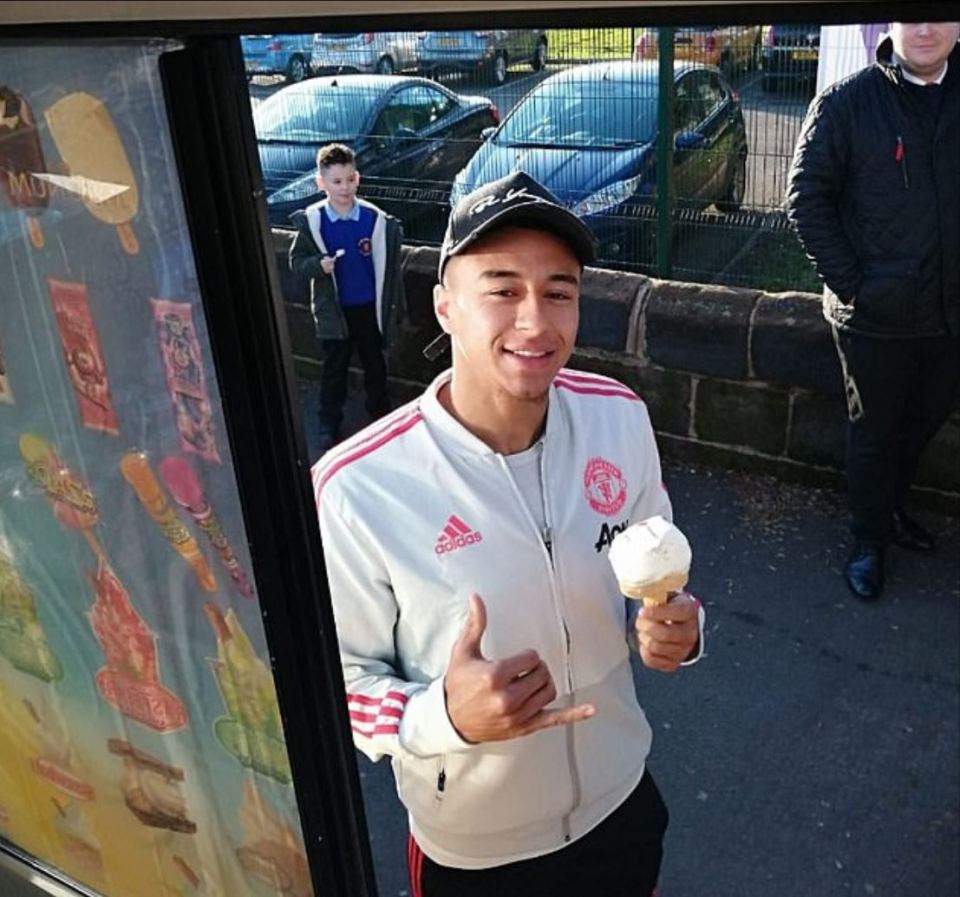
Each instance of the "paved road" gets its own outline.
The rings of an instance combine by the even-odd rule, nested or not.
[[[650,765],[669,803],[672,818],[658,897],[955,897],[960,889],[960,529],[957,519],[928,513],[917,514],[942,540],[939,552],[930,558],[891,549],[887,593],[877,606],[865,606],[850,598],[839,576],[846,550],[844,497],[835,492],[781,484],[774,479],[668,462],[664,471],[678,523],[685,529],[695,550],[691,586],[708,608],[708,656],[697,666],[670,677],[635,668],[636,689],[656,734]],[[371,764],[361,757],[360,770],[381,897],[405,897],[409,892],[404,865],[406,829],[387,763]],[[315,385],[304,384],[302,403],[308,443],[315,445]]]

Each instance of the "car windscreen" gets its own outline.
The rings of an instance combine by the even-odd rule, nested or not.
[[[498,144],[567,148],[618,148],[646,143],[653,139],[656,130],[657,108],[656,85],[647,80],[635,79],[564,79],[545,82],[529,94],[508,117],[496,138]]]
[[[253,113],[256,138],[263,140],[321,142],[351,138],[358,134],[382,95],[378,90],[337,86],[318,89],[313,85],[305,88],[298,85],[281,90],[261,103]]]

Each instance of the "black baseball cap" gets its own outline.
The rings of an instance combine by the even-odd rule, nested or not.
[[[503,226],[528,225],[550,232],[567,242],[583,266],[592,263],[596,256],[596,245],[592,232],[578,217],[562,205],[554,195],[525,172],[517,171],[482,186],[460,199],[451,212],[441,249],[438,275],[441,282],[446,263],[452,257],[462,252],[484,235]]]
[[[554,195],[525,172],[517,171],[484,185],[461,198],[451,212],[440,253],[438,279],[442,282],[445,265],[450,258],[464,251],[482,236],[504,226],[526,225],[553,233],[568,244],[583,266],[592,263],[596,256],[596,242],[591,230],[574,214],[562,205]],[[423,355],[432,361],[446,349],[449,343],[448,335],[444,332],[424,348]]]

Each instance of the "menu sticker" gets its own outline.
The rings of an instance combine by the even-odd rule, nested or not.
[[[199,455],[207,460],[220,462],[213,429],[211,405],[206,387],[201,350],[192,319],[191,303],[181,303],[160,299],[152,299],[153,313],[157,324],[159,344],[164,366],[167,384],[174,406],[175,422],[182,449]]]
[[[70,282],[48,277],[47,282],[53,306],[65,361],[77,401],[83,426],[118,436],[119,428],[111,397],[105,362],[99,338],[89,306],[86,285],[80,282]]]

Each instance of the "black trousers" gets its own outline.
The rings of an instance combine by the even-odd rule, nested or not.
[[[960,379],[960,340],[955,336],[900,339],[880,339],[833,330],[842,367],[848,408],[847,447],[847,475],[853,534],[859,541],[883,547],[892,537],[892,517],[894,510],[902,509],[923,450],[950,414]]]
[[[320,421],[322,434],[333,437],[337,435],[343,416],[343,409],[348,389],[348,370],[354,347],[357,349],[363,371],[366,397],[365,408],[372,418],[380,417],[390,410],[387,388],[387,373],[381,333],[377,324],[375,303],[360,306],[342,308],[348,327],[348,338],[341,340],[323,340],[324,358],[321,380]]]
[[[566,847],[544,856],[487,869],[469,870],[444,867],[426,857],[411,836],[408,853],[413,897],[583,897],[590,894],[599,897],[651,897],[655,889],[662,859],[662,843],[668,822],[668,812],[652,776],[646,771],[641,782],[621,806],[590,833]]]

